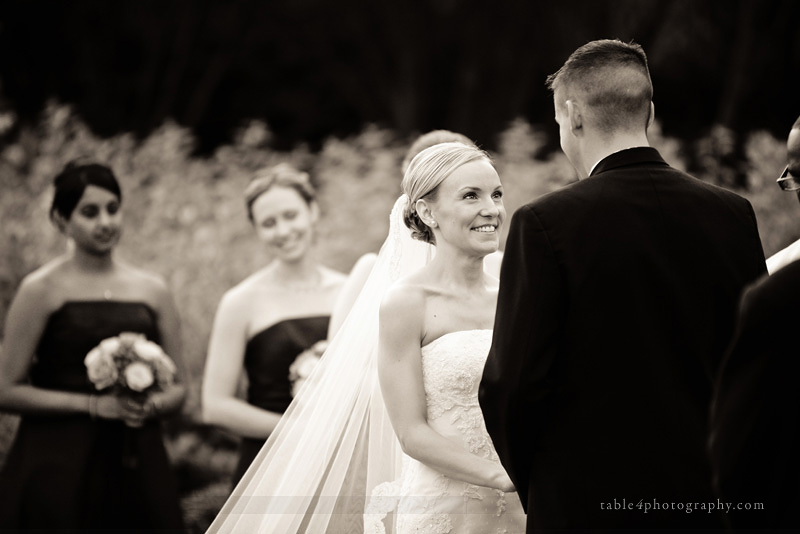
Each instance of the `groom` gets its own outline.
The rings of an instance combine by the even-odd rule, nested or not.
[[[528,533],[540,529],[585,528],[716,527],[721,523],[715,510],[709,513],[709,503],[717,504],[704,445],[713,377],[732,334],[737,300],[744,286],[765,272],[765,261],[752,208],[743,198],[671,168],[648,143],[646,132],[653,119],[652,87],[645,53],[639,45],[612,40],[592,41],[576,50],[547,82],[553,92],[562,148],[581,180],[518,209],[512,220],[503,261],[494,336],[481,384],[480,400],[489,433],[528,513]]]

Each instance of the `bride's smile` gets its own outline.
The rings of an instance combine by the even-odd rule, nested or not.
[[[452,172],[439,186],[434,200],[428,202],[429,213],[425,216],[429,219],[437,242],[437,248],[450,247],[483,255],[496,251],[499,246],[499,233],[506,215],[503,203],[503,189],[498,175],[493,166],[486,160],[478,160],[463,165]]]

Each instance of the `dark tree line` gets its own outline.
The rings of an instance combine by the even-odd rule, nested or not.
[[[519,116],[552,129],[552,103],[543,83],[574,48],[594,38],[616,37],[641,43],[649,55],[656,91],[656,111],[667,133],[687,138],[701,135],[713,124],[722,124],[740,132],[765,127],[783,135],[800,111],[797,89],[800,78],[800,3],[795,0],[389,0],[5,0],[0,6],[0,79],[3,100],[24,120],[33,120],[49,97],[70,103],[100,135],[130,130],[144,136],[169,116],[196,131],[205,151],[225,141],[245,119],[262,118],[270,125],[279,149],[303,140],[314,146],[328,135],[347,135],[374,121],[405,134],[441,127],[462,131],[489,147],[511,119]]]

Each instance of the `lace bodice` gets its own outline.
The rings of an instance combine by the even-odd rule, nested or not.
[[[478,400],[478,391],[486,358],[490,349],[492,330],[465,330],[445,334],[422,348],[422,366],[424,386],[426,392],[429,424],[439,432],[446,436],[459,438],[467,450],[482,457],[498,459],[486,430]]]
[[[517,494],[507,495],[501,491],[471,484],[450,478],[406,456],[402,479],[376,487],[365,514],[365,533],[382,534],[386,532],[383,520],[388,512],[397,509],[396,533],[404,534],[501,534],[522,533],[525,529],[525,519]],[[448,333],[421,348],[423,381],[426,394],[428,424],[440,434],[460,444],[471,453],[498,462],[498,458],[486,429],[478,399],[478,392],[486,358],[490,349],[492,330],[467,330]]]

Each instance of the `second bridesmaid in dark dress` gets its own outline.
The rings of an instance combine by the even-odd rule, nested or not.
[[[314,225],[319,217],[319,209],[307,174],[285,164],[257,172],[245,193],[248,214],[257,234],[273,254],[273,261],[225,293],[219,305],[212,330],[202,389],[203,420],[242,438],[238,465],[234,477],[235,484],[248,468],[292,400],[289,368],[299,354],[317,342],[326,338],[329,318],[334,302],[345,279],[343,274],[321,265],[314,257],[312,251]],[[237,397],[238,383],[244,371],[248,383],[246,400]]]
[[[112,255],[122,230],[121,190],[110,168],[96,164],[70,164],[56,179],[51,218],[69,239],[69,251],[25,277],[8,313],[0,369],[0,409],[22,415],[17,435],[0,476],[0,529],[56,529],[60,530],[117,529],[180,531],[183,527],[176,483],[164,446],[158,418],[180,409],[185,397],[178,316],[168,289],[161,279],[117,260]],[[178,367],[178,383],[140,402],[95,389],[88,378],[84,360],[88,352],[105,339],[123,332],[136,332],[161,345]]]

